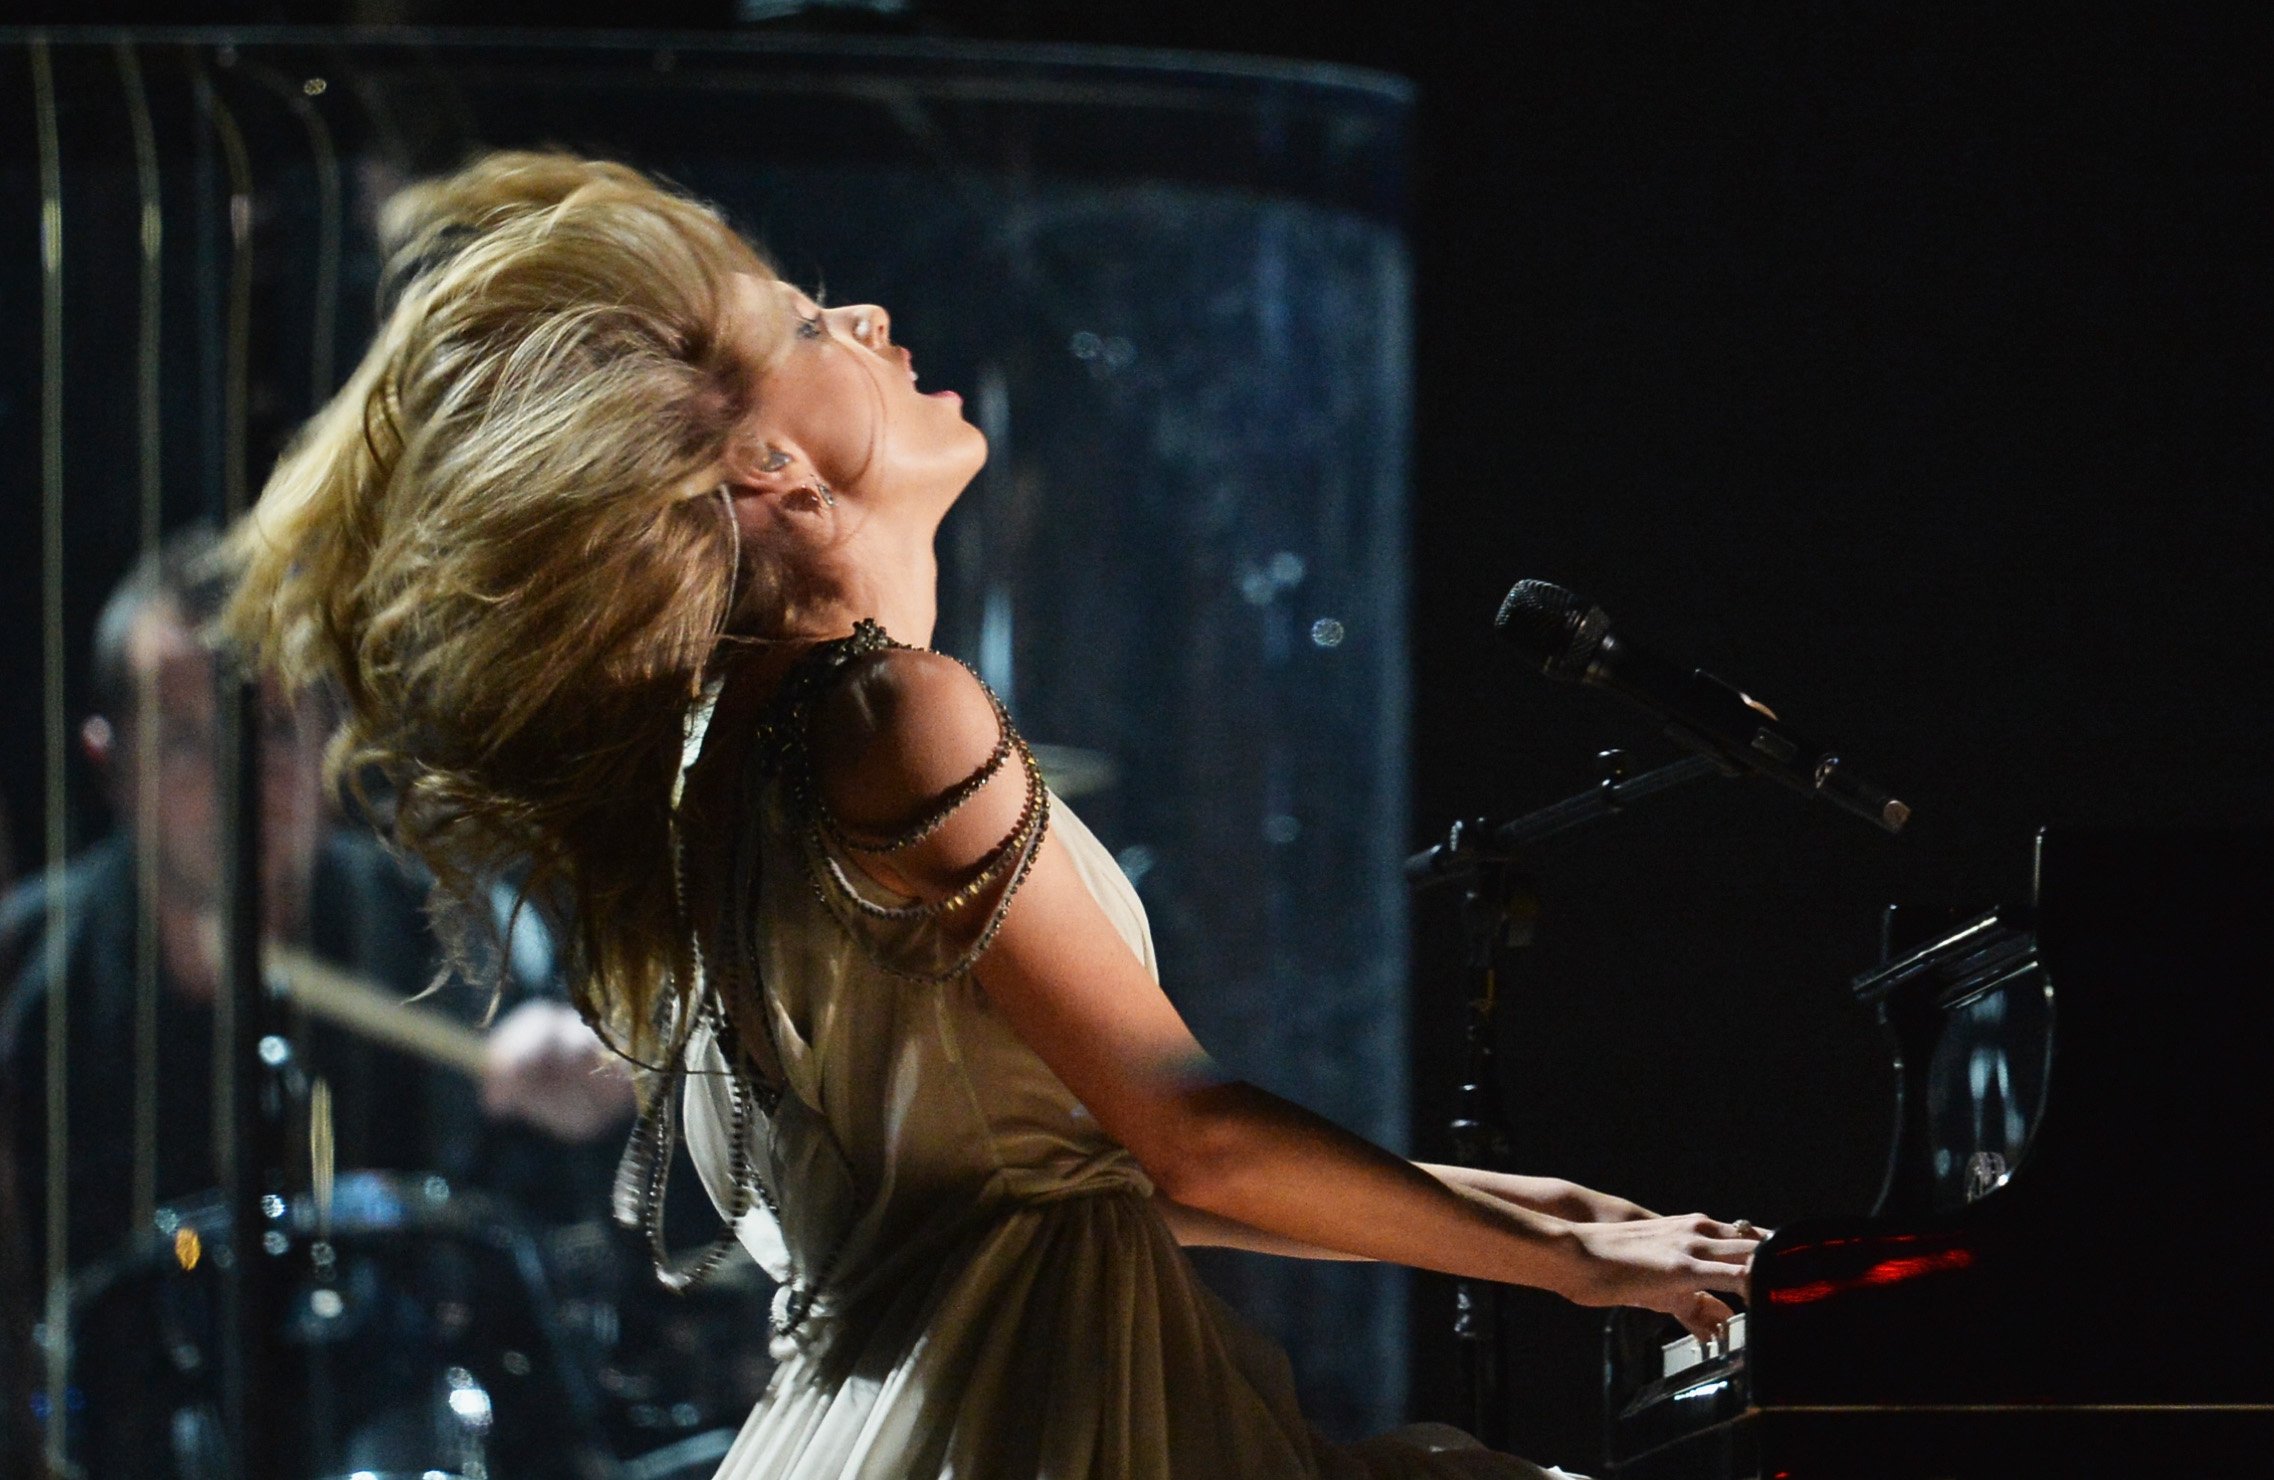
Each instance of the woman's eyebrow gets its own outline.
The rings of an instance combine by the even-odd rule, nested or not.
[[[773,286],[779,297],[787,301],[794,307],[798,307],[807,302],[819,304],[818,296],[810,295],[788,280],[778,278],[774,281]]]

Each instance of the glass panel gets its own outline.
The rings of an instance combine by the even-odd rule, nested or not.
[[[998,48],[758,42],[675,49],[610,41],[495,47],[418,36],[378,43],[290,33],[231,44],[56,47],[65,290],[63,640],[69,713],[100,709],[87,659],[97,608],[155,529],[222,520],[362,349],[376,286],[370,223],[389,188],[490,146],[557,144],[654,168],[720,204],[804,286],[888,306],[928,385],[961,389],[995,451],[943,532],[940,646],[972,661],[1005,696],[1068,801],[1110,845],[1146,902],[1169,991],[1227,1066],[1396,1148],[1406,1142],[1405,927],[1396,863],[1406,836],[1404,507],[1409,419],[1402,84],[1318,67]],[[1403,1416],[1404,1282],[1396,1270],[1222,1257],[1207,1262],[1216,1287],[1290,1349],[1308,1411],[1332,1433],[1377,1429]],[[401,1207],[422,1208],[429,1173],[518,1199],[539,1241],[580,1225],[530,1187],[553,1162],[531,1148],[467,1158],[467,1140],[412,1128],[479,1123],[463,1081],[422,1072],[414,1099],[342,1081],[336,1114],[353,1165],[398,1169]],[[38,264],[5,254],[0,454],[11,489],[40,486]],[[734,1402],[683,1373],[615,1374],[648,1396],[603,1409],[619,1452],[716,1420]],[[17,721],[1,758],[19,874],[35,866],[47,809],[40,730]],[[0,591],[19,632],[37,631],[38,501],[9,499]],[[27,132],[0,151],[0,212],[14,241],[35,238],[40,200],[37,141]],[[428,955],[408,924],[382,930],[370,970],[408,990]],[[571,1238],[545,1250],[576,1300],[613,1310],[614,1293]],[[89,773],[64,786],[74,843],[110,826]],[[429,1395],[452,1411],[513,1381],[479,1369]],[[38,691],[40,654],[22,641],[0,655],[11,693]],[[558,1181],[598,1188],[601,1159],[561,1165]],[[196,1063],[169,1092],[203,1104]],[[146,347],[144,305],[163,307]]]

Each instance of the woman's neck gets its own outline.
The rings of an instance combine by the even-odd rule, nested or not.
[[[866,611],[850,614],[856,619],[863,615],[873,618],[896,640],[917,647],[930,647],[937,619],[938,564],[930,537],[911,543],[872,586],[865,601]]]
[[[873,619],[895,640],[912,646],[929,647],[936,623],[938,568],[931,530],[896,533],[869,527],[849,543],[837,579],[800,609],[786,614],[785,630],[798,635],[821,637],[844,635],[862,618]]]

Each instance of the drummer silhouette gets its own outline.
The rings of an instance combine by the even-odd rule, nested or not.
[[[193,526],[146,555],[113,592],[97,620],[93,668],[94,711],[79,728],[82,751],[102,780],[116,828],[69,863],[58,901],[35,874],[0,901],[0,1091],[8,1098],[19,1193],[33,1215],[46,1183],[46,1008],[55,993],[47,932],[61,922],[67,1014],[68,1256],[73,1269],[113,1251],[144,1211],[213,1186],[213,1017],[220,972],[219,694],[214,656],[197,635],[217,603],[210,530]],[[549,940],[532,912],[521,912],[505,937],[504,994],[477,1077],[450,1074],[326,1024],[300,1034],[299,1063],[330,1086],[339,1166],[405,1169],[490,1185],[548,1220],[575,1216],[604,1195],[609,1145],[631,1110],[630,1086],[559,993]],[[402,997],[427,987],[437,965],[422,911],[424,887],[364,829],[346,824],[326,802],[321,777],[324,716],[269,692],[262,707],[260,814],[264,927],[268,937]],[[455,981],[421,1005],[476,1028],[489,1008],[488,992]],[[137,960],[155,962],[154,1033],[137,1024]],[[24,1269],[44,1268],[41,1218],[22,1217]],[[512,913],[500,887],[501,922]]]

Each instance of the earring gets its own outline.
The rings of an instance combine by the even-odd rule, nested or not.
[[[817,478],[808,490],[817,495],[825,507],[834,508],[836,501],[834,490],[825,482]]]

